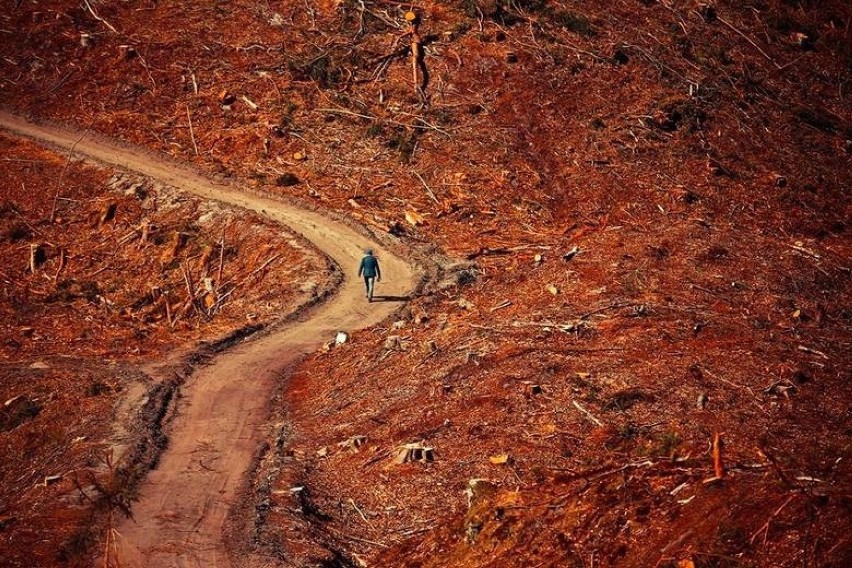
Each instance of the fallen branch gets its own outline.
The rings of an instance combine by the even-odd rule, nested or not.
[[[69,150],[68,156],[58,179],[57,188],[49,218],[49,222],[53,223],[55,219],[56,210],[61,190],[61,186],[63,178],[73,156],[74,151],[79,143],[86,134],[82,134],[74,143]]]
[[[95,11],[91,5],[88,0],[83,0],[88,10],[94,18],[102,23],[112,31],[118,35],[120,35],[117,29],[104,19],[99,16]]]
[[[722,479],[725,475],[725,471],[722,456],[722,443],[721,436],[718,432],[714,434],[713,447],[713,452],[714,472],[717,479]]]
[[[186,105],[186,111],[191,139],[193,146],[195,155],[198,157],[199,153],[194,134],[194,130],[188,105]]]
[[[64,268],[66,263],[66,252],[64,248],[60,249],[59,265],[54,275],[54,280],[57,280],[60,274]]]
[[[811,354],[816,355],[824,359],[828,360],[830,358],[826,354],[820,351],[801,345],[796,348],[800,351]]]
[[[751,536],[750,540],[750,544],[754,544],[755,539],[762,531],[764,534],[763,542],[765,545],[767,537],[770,523],[774,518],[778,516],[787,505],[795,498],[796,494],[794,494],[789,496],[787,500],[774,512],[770,515],[766,522]]]
[[[280,258],[284,254],[279,254],[272,257],[265,262],[259,267],[250,273],[243,281],[243,282],[255,274],[263,270],[276,260]]]
[[[628,302],[617,302],[604,307],[584,314],[580,316],[579,320],[584,320],[590,317],[590,316],[605,312],[614,309],[631,306],[632,304]]]
[[[758,52],[774,65],[778,69],[780,70],[787,66],[781,66],[773,59],[749,37],[746,34],[735,27],[730,23],[721,17],[717,16],[717,20],[742,37],[758,50]]]
[[[576,400],[572,401],[573,406],[579,410],[584,414],[594,423],[599,427],[603,427],[605,425],[601,421],[592,415],[588,410],[582,407]]]
[[[225,238],[225,230],[223,226],[221,242],[220,243],[220,254],[218,270],[217,275],[216,282],[217,294],[220,287],[222,277],[224,260]]]
[[[426,190],[429,196],[436,204],[440,203],[432,190],[425,181],[419,173],[413,170],[413,175],[419,180]]]

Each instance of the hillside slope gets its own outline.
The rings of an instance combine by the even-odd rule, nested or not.
[[[236,558],[247,542],[287,564],[410,566],[678,566],[843,566],[850,563],[850,260],[850,9],[847,2],[760,2],[475,0],[416,3],[428,82],[415,89],[403,15],[410,5],[390,1],[110,3],[79,2],[26,0],[4,9],[0,66],[4,104],[143,144],[212,171],[238,176],[273,192],[316,202],[427,253],[443,253],[471,263],[451,285],[433,287],[391,322],[306,361],[277,401],[283,426],[256,473],[259,496],[250,511],[251,538],[235,533]],[[394,464],[399,447],[412,442],[435,448],[432,462]],[[713,441],[718,433],[724,480],[704,482],[715,475]]]

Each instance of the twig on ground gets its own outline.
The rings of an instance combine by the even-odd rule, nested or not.
[[[588,418],[599,427],[603,427],[605,425],[601,421],[594,416],[586,409],[582,406],[581,406],[576,400],[572,401],[573,406],[582,412]]]
[[[63,178],[73,156],[76,147],[86,134],[81,134],[79,138],[74,143],[69,150],[68,156],[58,179],[57,186],[57,190],[53,202],[49,218],[49,222],[54,222],[55,218],[56,210],[61,190],[61,186]]]
[[[88,10],[94,18],[102,23],[112,31],[118,35],[120,35],[117,29],[104,19],[97,14],[89,2],[89,0],[83,0]]]
[[[761,48],[750,38],[743,32],[738,29],[729,22],[721,17],[717,16],[717,20],[742,37],[756,49],[762,55],[778,69],[783,69],[785,66],[780,65]]]
[[[614,309],[631,306],[632,304],[628,302],[617,302],[604,307],[581,315],[579,319],[582,320],[588,319],[590,316]]]
[[[754,532],[750,539],[750,544],[753,545],[756,538],[762,531],[764,535],[763,540],[763,544],[766,543],[769,527],[772,520],[780,514],[783,510],[796,496],[796,494],[791,494],[779,508],[772,513],[764,524],[758,530]]]
[[[195,138],[194,133],[193,125],[188,105],[186,105],[186,111],[191,139],[194,150],[195,155],[198,157],[199,153]]]
[[[433,191],[418,172],[412,171],[413,175],[419,180],[426,190],[429,196],[436,204],[440,204],[439,200],[438,200]]]

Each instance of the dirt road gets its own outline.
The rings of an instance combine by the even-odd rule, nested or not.
[[[122,547],[122,566],[179,567],[213,567],[230,565],[222,539],[223,524],[230,508],[238,504],[237,493],[259,444],[269,415],[269,398],[277,381],[286,380],[283,375],[289,365],[334,337],[336,330],[350,331],[380,322],[400,306],[395,302],[366,303],[362,283],[353,275],[364,248],[371,245],[381,260],[383,278],[376,294],[403,297],[413,289],[416,276],[411,266],[344,224],[276,200],[253,196],[210,180],[144,151],[92,135],[49,125],[37,125],[0,110],[0,128],[67,151],[73,148],[74,155],[142,174],[205,198],[257,211],[303,235],[341,267],[347,276],[336,295],[303,318],[259,339],[236,346],[194,373],[182,390],[179,411],[168,431],[169,446],[140,489],[140,499],[133,505],[133,518],[118,526]]]

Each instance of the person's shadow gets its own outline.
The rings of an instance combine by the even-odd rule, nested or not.
[[[412,298],[409,296],[402,296],[380,295],[374,295],[372,299],[373,302],[405,302],[410,300]]]

